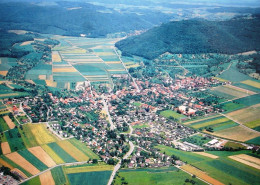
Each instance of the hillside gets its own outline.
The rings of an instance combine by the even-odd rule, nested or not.
[[[259,38],[260,34],[260,16],[258,15],[251,19],[239,18],[226,21],[208,21],[200,19],[177,21],[171,22],[152,29],[139,36],[134,36],[118,42],[116,46],[121,50],[123,55],[128,56],[135,55],[144,57],[148,59],[153,59],[166,52],[187,54],[210,53],[220,53],[231,54],[260,49],[260,42]]]
[[[21,2],[0,3],[0,28],[8,30],[25,30],[43,33],[76,36],[80,36],[80,34],[85,34],[91,37],[103,37],[110,33],[121,32],[130,32],[136,30],[148,29],[165,21],[169,21],[172,17],[159,12],[155,12],[145,13],[145,17],[131,12],[121,13],[112,9],[101,6],[98,6],[86,3],[78,2],[72,2],[60,1],[56,3],[55,2],[42,4]]]

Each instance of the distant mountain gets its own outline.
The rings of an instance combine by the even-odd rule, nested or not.
[[[172,16],[158,11],[152,11],[139,15],[135,13],[128,12],[121,13],[113,9],[102,6],[79,2],[75,2],[59,1],[55,3],[52,1],[47,1],[43,2],[36,2],[32,3],[26,2],[16,2],[0,3],[0,28],[5,29],[21,29],[43,33],[58,34],[63,35],[78,36],[81,34],[85,34],[91,37],[101,37],[106,36],[106,34],[118,32],[128,32],[138,30],[148,29],[163,22],[168,21],[172,18]]]
[[[253,50],[260,50],[260,15],[256,15],[252,18],[241,17],[226,21],[189,20],[177,21],[168,23],[152,29],[140,35],[127,38],[127,39],[119,41],[116,45],[122,52],[125,56],[137,55],[149,59],[153,59],[166,52],[187,54],[208,53],[220,53],[233,54]]]

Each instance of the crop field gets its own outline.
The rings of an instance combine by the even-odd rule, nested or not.
[[[55,185],[55,182],[52,176],[52,175],[51,171],[48,171],[44,173],[40,175],[39,174],[40,181],[42,185]]]
[[[15,172],[20,174],[22,177],[26,179],[27,178],[28,178],[22,171],[16,168],[15,168],[11,170],[11,172]]]
[[[51,168],[51,173],[56,185],[60,185],[69,184],[68,181],[68,180],[65,174],[64,173],[63,168],[60,166],[57,167],[52,169]]]
[[[53,160],[40,146],[35,146],[37,147],[29,148],[28,151],[29,151],[43,163],[48,167],[52,167],[56,165],[56,164]]]
[[[242,81],[241,83],[251,86],[255,87],[256,88],[260,89],[260,82],[251,80],[244,80],[246,81]]]
[[[260,145],[260,136],[255,138],[254,138],[247,141],[245,142],[255,144],[257,145]]]
[[[130,185],[136,185],[134,184],[143,185],[147,185],[145,184],[153,185],[157,184],[166,185],[173,185],[186,184],[185,181],[187,179],[194,180],[197,185],[207,184],[203,182],[196,178],[191,178],[191,176],[183,171],[179,171],[177,168],[173,167],[169,167],[167,168],[147,169],[136,169],[132,170],[132,169],[125,170],[121,170],[119,171],[119,175],[115,180],[115,185],[121,185],[124,181],[128,183]],[[123,177],[126,180],[122,180]]]
[[[70,162],[77,162],[77,160],[71,156],[65,151],[56,143],[49,143],[48,145],[61,159],[67,163]]]
[[[101,171],[112,171],[114,167],[115,166],[107,165],[82,165],[78,166],[67,166],[64,168],[64,172],[67,174],[78,173],[88,172]]]
[[[228,113],[227,115],[233,119],[239,122],[250,128],[254,128],[260,126],[260,113],[259,115],[260,109],[260,104],[258,104],[242,109],[232,112]]]
[[[231,99],[244,97],[249,95],[254,94],[254,93],[250,91],[250,93],[244,92],[247,90],[242,90],[238,88],[237,89],[232,86],[217,86],[219,87],[212,88],[210,92],[215,95],[221,97],[228,99]]]
[[[218,156],[204,152],[194,152],[194,153],[207,157],[214,159],[217,159],[218,157]]]
[[[25,159],[35,166],[39,171],[43,171],[49,168],[43,163],[35,156],[30,152],[27,150],[21,150],[17,152]]]
[[[52,62],[61,62],[61,58],[59,52],[57,51],[53,51],[52,54]]]
[[[9,127],[3,118],[4,117],[0,117],[0,132],[2,132],[10,129],[9,128]]]
[[[167,111],[163,111],[159,114],[161,115],[168,118],[172,117],[179,120],[179,119],[184,118],[187,116],[183,115],[171,110],[165,110]]]
[[[87,156],[77,148],[70,142],[67,140],[64,141],[61,141],[57,143],[59,146],[71,156],[78,161],[86,161],[90,158]]]
[[[37,176],[35,177],[30,180],[23,183],[21,184],[24,185],[41,185],[41,182],[39,176]]]
[[[32,127],[30,124],[27,124],[23,125],[23,126],[19,128],[19,132],[21,135],[21,137],[27,149],[28,148],[33,147],[38,145],[37,140],[36,142],[36,138],[33,134],[31,130],[31,126]]]
[[[7,124],[10,129],[12,129],[16,126],[15,125],[8,115],[4,116],[3,117],[3,118]]]
[[[17,64],[16,60],[17,59],[13,58],[0,57],[0,67],[1,75],[5,76],[10,68],[13,66]]]
[[[16,152],[12,152],[14,153],[7,154],[6,157],[13,161],[15,163],[20,166],[31,174],[34,175],[38,174],[40,171],[28,161],[26,159]]]
[[[6,154],[11,153],[11,150],[9,145],[8,142],[2,142],[1,145],[1,149],[3,154]]]
[[[113,171],[97,171],[93,172],[89,172],[77,173],[67,174],[69,181],[71,185],[80,185],[78,184],[91,185],[96,184],[101,185],[105,185],[107,184],[109,179],[112,172]]]
[[[223,109],[224,109],[226,113],[232,111],[245,107],[245,105],[237,103],[231,102],[227,102],[222,104],[223,105]]]
[[[254,94],[256,95],[253,95],[245,97],[235,100],[237,102],[241,104],[243,104],[247,106],[251,106],[257,104],[259,104],[260,102],[260,95],[258,94]]]
[[[259,93],[260,91],[260,89],[246,84],[239,82],[232,84],[234,85],[241,88],[249,90],[253,92]]]
[[[259,184],[260,181],[258,177],[260,171],[254,168],[248,166],[236,161],[230,159],[226,156],[232,155],[236,155],[244,151],[232,152],[222,151],[214,152],[208,152],[219,156],[219,158],[213,159],[193,153],[189,152],[180,151],[163,145],[159,145],[155,148],[159,148],[161,153],[166,152],[167,155],[171,155],[173,154],[181,158],[181,160],[186,161],[197,169],[201,171],[206,172],[208,176],[221,182],[221,183],[228,184],[230,183],[239,185],[250,184]],[[223,152],[225,155],[220,154]],[[247,150],[243,152],[248,152]]]
[[[211,184],[218,185],[224,185],[224,184],[213,178],[209,176],[204,172],[200,170],[199,169],[194,167],[190,165],[183,165],[185,166],[180,167],[184,170],[195,175],[200,178]]]
[[[234,127],[233,127],[218,131],[209,134],[211,134],[220,137],[229,139],[233,140],[240,141],[244,142],[260,136],[260,133],[257,133],[247,129],[241,126],[236,126]]]
[[[247,165],[255,168],[260,170],[260,159],[255,157],[250,156],[245,154],[238,154],[240,155],[229,156],[229,158],[230,158],[237,161]]]
[[[92,159],[99,159],[99,156],[97,155],[89,148],[84,144],[74,138],[73,138],[68,141],[87,156]]]
[[[29,129],[30,127],[31,132],[34,136],[38,144],[39,145],[40,145],[53,142],[57,141],[57,139],[47,130],[46,125],[42,124],[28,124]]]
[[[50,147],[46,144],[47,145],[43,145],[41,146],[46,153],[54,160],[56,164],[61,164],[66,162],[57,154],[56,154],[54,150],[53,151],[51,147]]]
[[[233,121],[232,121],[227,118],[223,116],[221,117],[215,117],[208,119],[196,122],[191,123],[190,126],[191,126],[196,129],[202,129],[206,127],[212,127],[214,132],[217,131],[223,130],[237,126],[239,125]]]

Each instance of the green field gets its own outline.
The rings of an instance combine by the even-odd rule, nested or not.
[[[17,152],[28,161],[40,171],[44,171],[45,170],[49,168],[36,157],[31,153],[27,150],[22,150]]]
[[[41,185],[40,179],[39,176],[37,176],[33,178],[32,179],[27,181],[21,184],[24,185]]]
[[[21,135],[21,137],[26,147],[26,148],[30,148],[38,145],[38,144],[33,134],[32,133],[30,128],[28,124],[24,124],[26,125],[23,125],[19,127],[19,131]]]
[[[186,178],[187,179],[195,181],[197,185],[207,184],[195,178],[193,178],[188,174],[182,171],[181,171],[174,167],[169,167],[167,168],[146,169],[138,169],[134,170],[128,169],[130,170],[120,170],[118,175],[115,180],[115,185],[120,185],[123,183],[121,182],[126,182],[130,185],[153,185],[157,184],[164,185],[178,185],[183,184],[188,185],[192,183],[185,183]]]
[[[260,137],[256,137],[256,138],[246,141],[246,143],[257,144],[255,145],[260,145]]]
[[[19,150],[25,149],[26,148],[25,145],[17,128],[13,128],[15,129],[9,130],[8,131],[4,133],[6,137],[12,152]]]
[[[211,140],[213,140],[207,137],[202,136],[202,134],[196,134],[198,135],[194,135],[190,137],[182,139],[182,141],[186,141],[193,144],[197,145],[202,146]]]
[[[260,93],[260,89],[249,85],[242,83],[239,82],[232,84],[238,87],[246,89],[250,91],[257,92],[255,93]]]
[[[76,147],[87,156],[91,159],[99,159],[99,156],[97,155],[89,148],[84,144],[74,138],[73,138],[69,140],[70,142],[71,143]]]
[[[8,130],[9,130],[9,128],[7,124],[3,118],[2,117],[1,115],[0,120],[0,132],[2,132]]]
[[[101,185],[107,185],[109,179],[112,172],[113,171],[98,171],[94,172],[87,172],[79,173],[67,174],[69,181],[71,185],[83,185],[81,184],[88,185],[96,185],[94,184]]]
[[[66,152],[56,143],[49,143],[48,146],[61,158],[64,162],[68,163],[73,162],[77,162],[75,159]]]
[[[225,156],[221,155],[217,155],[221,157],[216,159],[212,159],[207,157],[201,156],[197,154],[189,152],[180,151],[176,149],[169,147],[161,145],[158,145],[156,148],[160,149],[162,153],[164,152],[168,155],[173,155],[179,156],[181,160],[185,161],[203,171],[207,172],[208,175],[226,184],[232,183],[233,184],[240,185],[249,184],[259,184],[260,182],[259,176],[260,170],[253,168],[238,162],[230,159],[226,157],[227,153],[225,150]],[[215,153],[210,152],[213,154]]]
[[[242,98],[235,100],[237,102],[241,104],[243,104],[247,106],[255,105],[256,104],[260,103],[260,95],[258,94],[254,94],[256,95],[253,95]]]
[[[183,115],[171,110],[166,110],[161,112],[160,111],[160,115],[161,115],[168,118],[172,117],[179,120],[179,119],[184,118],[187,116]]]
[[[64,173],[63,168],[61,166],[51,169],[51,173],[56,185],[61,185],[68,184],[68,180],[65,174]]]
[[[225,102],[227,103],[223,103],[223,108],[225,111],[225,113],[230,112],[235,110],[240,109],[244,107],[245,107],[245,105],[237,103],[229,102]]]

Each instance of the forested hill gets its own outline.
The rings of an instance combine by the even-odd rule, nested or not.
[[[165,21],[169,21],[172,17],[169,15],[156,11],[147,12],[144,16],[133,13],[121,13],[112,9],[101,6],[98,6],[82,2],[70,2],[62,1],[56,2],[52,2],[38,3],[18,2],[0,3],[0,28],[6,30],[10,29],[27,30],[42,33],[46,33],[62,35],[78,36],[81,34],[85,34],[91,37],[103,37],[110,33],[121,32],[126,32],[138,30],[148,29]]]
[[[141,56],[148,59],[153,59],[165,52],[189,54],[206,53],[220,53],[233,54],[253,50],[260,50],[260,15],[254,15],[254,19],[238,18],[226,21],[188,20],[171,22],[152,29],[140,35],[127,38],[116,43],[116,46],[122,51],[123,55],[129,56],[134,55]]]

